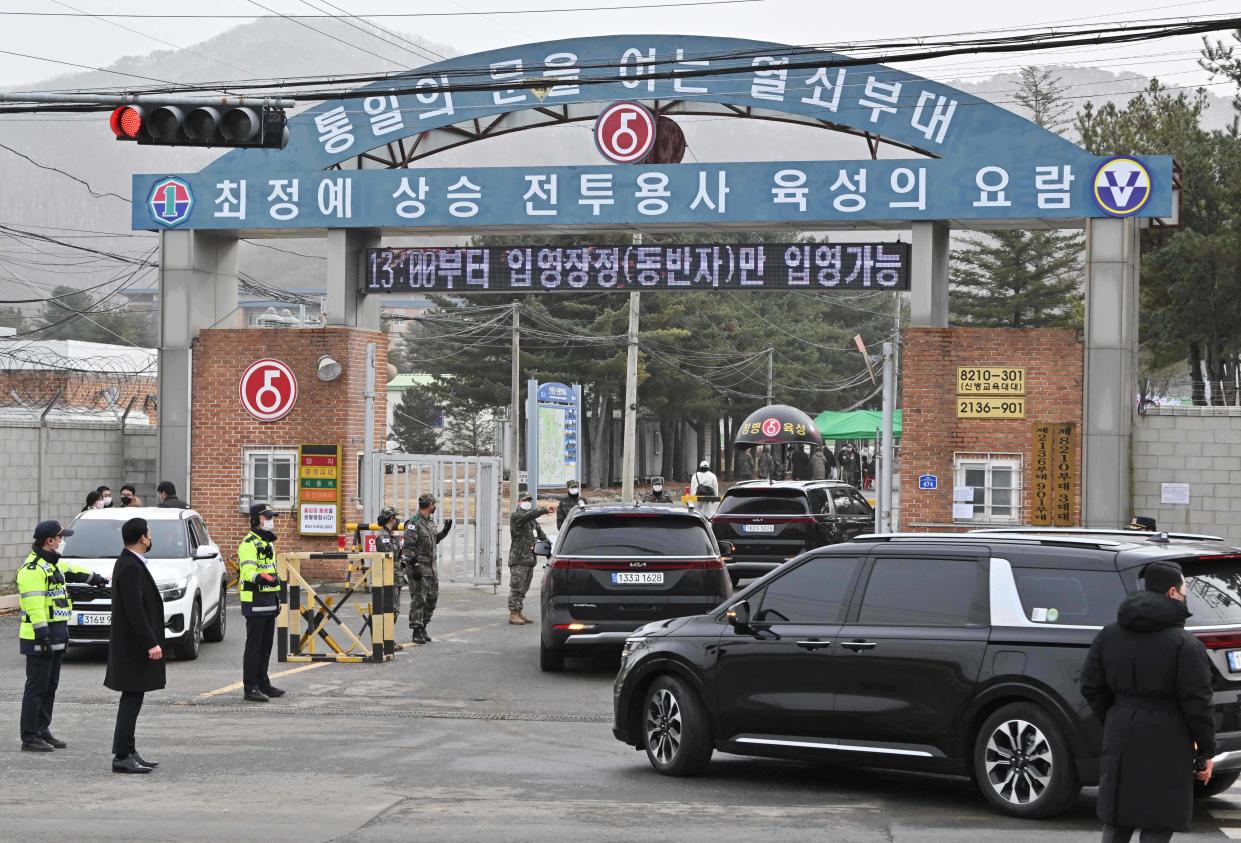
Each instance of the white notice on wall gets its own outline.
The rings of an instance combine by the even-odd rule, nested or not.
[[[953,488],[953,502],[972,502],[974,499],[974,487],[966,486],[961,486]]]
[[[329,504],[318,504],[302,503],[300,509],[300,532],[304,534],[334,534],[338,532],[337,517],[337,505],[333,503]]]
[[[954,520],[965,520],[972,519],[974,515],[974,508],[972,503],[966,503],[954,502],[952,512]]]
[[[1188,483],[1161,483],[1161,504],[1178,504],[1185,505],[1189,504],[1190,488]]]

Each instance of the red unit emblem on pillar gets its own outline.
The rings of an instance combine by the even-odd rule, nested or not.
[[[290,368],[282,362],[274,359],[263,359],[255,362],[248,367],[240,380],[240,398],[243,408],[254,418],[260,421],[269,422],[281,419],[291,411],[297,400],[298,390],[296,379]]]

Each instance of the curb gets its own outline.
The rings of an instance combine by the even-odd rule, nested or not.
[[[18,611],[20,604],[20,598],[18,594],[0,596],[0,613],[4,613]]]

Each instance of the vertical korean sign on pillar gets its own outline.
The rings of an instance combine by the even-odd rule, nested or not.
[[[569,386],[559,383],[540,384],[530,379],[527,383],[527,465],[529,489],[550,488],[563,488],[570,479],[581,480],[580,444],[583,420],[580,385]]]
[[[300,535],[338,535],[340,527],[341,455],[339,445],[300,445],[299,451],[297,483],[298,487],[298,522]]]

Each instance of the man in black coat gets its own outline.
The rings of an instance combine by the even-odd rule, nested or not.
[[[149,553],[152,545],[147,520],[135,517],[124,523],[121,532],[125,548],[116,561],[112,578],[112,618],[105,686],[121,693],[113,741],[113,771],[121,773],[149,773],[159,764],[143,760],[134,747],[136,722],[146,692],[165,688],[165,665],[162,652],[164,620],[163,603],[157,585],[148,569],[144,554]]]
[[[159,508],[167,508],[190,509],[189,504],[177,497],[177,493],[175,485],[170,481],[165,480],[160,482],[157,486],[157,493],[160,500]]]
[[[1143,843],[1164,843],[1176,831],[1189,831],[1192,817],[1195,752],[1204,760],[1196,777],[1205,783],[1211,778],[1215,748],[1211,671],[1203,644],[1184,629],[1187,612],[1183,571],[1173,562],[1153,562],[1144,569],[1145,590],[1131,594],[1120,604],[1117,623],[1106,626],[1092,644],[1082,675],[1082,693],[1104,728],[1097,811],[1104,824],[1103,843],[1125,843],[1139,827]]]
[[[810,459],[803,445],[796,445],[793,451],[791,459],[792,477],[796,480],[808,480],[812,478]]]

